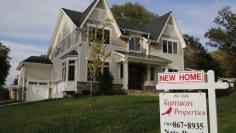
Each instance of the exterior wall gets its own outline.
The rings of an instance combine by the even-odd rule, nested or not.
[[[33,64],[32,64],[27,64],[26,66],[27,70],[26,68],[26,74],[25,72],[27,80],[43,80],[50,81],[51,79],[51,70],[52,66],[50,65]]]
[[[55,42],[54,40],[51,54],[51,59],[55,58],[56,50],[57,50],[57,46],[60,42],[61,44],[59,45],[62,45],[62,49],[63,49],[65,50],[61,50],[60,54],[61,54],[69,48],[69,47],[64,46],[64,43],[63,38],[67,37],[69,35],[73,36],[77,36],[78,38],[78,34],[79,33],[75,32],[76,26],[74,24],[66,14],[62,11],[61,10],[59,17],[61,14],[61,18],[58,23],[59,23],[59,25],[55,34]],[[71,44],[68,46],[72,46],[72,41]]]
[[[183,50],[182,45],[181,45],[179,40],[175,37],[170,36],[166,35],[162,35],[161,39],[160,40],[159,44],[154,44],[150,45],[150,55],[153,55],[161,57],[172,61],[172,63],[167,67],[178,69],[179,71],[183,71],[184,69],[184,61]],[[163,53],[162,44],[162,39],[172,40],[176,42],[177,42],[178,47],[177,50],[177,54],[175,55],[176,54],[171,54]]]

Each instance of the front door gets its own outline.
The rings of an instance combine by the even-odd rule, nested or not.
[[[128,85],[129,89],[142,90],[143,78],[143,71],[142,64],[129,64],[129,75],[128,73],[129,77],[129,80]]]

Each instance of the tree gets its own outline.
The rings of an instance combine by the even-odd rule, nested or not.
[[[93,84],[97,78],[101,73],[101,68],[103,61],[105,61],[111,54],[111,52],[107,52],[106,49],[107,45],[105,45],[105,27],[107,27],[111,26],[112,20],[108,19],[106,19],[101,28],[96,27],[95,29],[91,31],[87,31],[83,30],[80,32],[86,33],[89,39],[89,44],[88,42],[90,49],[91,47],[91,53],[89,59],[91,61],[88,65],[88,69],[90,78],[91,78],[90,95],[90,101],[92,100],[93,90]]]
[[[4,45],[0,42],[0,86],[4,85],[6,80],[7,75],[9,74],[9,70],[11,66],[10,65],[10,60],[9,62],[10,58],[9,55],[10,49]]]
[[[213,59],[210,53],[208,53],[208,52],[199,41],[201,40],[199,39],[189,35],[183,35],[187,46],[184,50],[185,67],[197,70],[205,70],[203,71],[213,70],[216,72],[216,76],[218,77],[222,76],[222,71],[218,62]]]
[[[132,2],[128,2],[123,5],[118,5],[116,4],[112,6],[111,10],[113,14],[116,19],[116,21],[121,22],[128,22],[132,24],[144,24],[153,20],[159,16],[154,13],[149,11],[144,7],[144,6],[137,2],[133,3]]]
[[[218,12],[218,16],[214,19],[214,22],[219,26],[209,29],[205,34],[205,38],[206,36],[209,40],[210,41],[206,44],[212,47],[215,47],[224,52],[224,64],[225,74],[223,74],[227,77],[236,77],[236,14],[232,12],[230,7],[228,6],[227,6],[223,8]]]

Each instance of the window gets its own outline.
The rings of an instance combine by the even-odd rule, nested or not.
[[[177,54],[177,43],[172,41],[163,40],[162,43],[163,53],[173,54]]]
[[[104,62],[102,68],[102,73],[107,72],[109,72],[109,62]]]
[[[151,81],[155,80],[155,69],[156,68],[152,67],[150,69],[150,79]]]
[[[100,73],[99,71],[100,74],[105,72],[109,72],[109,62],[103,62],[102,67]],[[87,64],[87,80],[89,81],[93,80],[92,79],[89,69],[89,65],[93,63],[93,61],[89,60]],[[99,74],[98,73],[98,75],[99,75]],[[96,79],[97,81],[97,78]]]
[[[165,40],[163,40],[163,52],[166,53],[167,53],[167,41]]]
[[[68,63],[64,62],[62,64],[62,81],[66,81],[66,70],[67,64]]]
[[[131,50],[135,50],[140,51],[140,38],[134,37],[130,39],[129,42],[129,49]]]
[[[101,43],[108,44],[110,44],[110,30],[108,30],[103,28],[89,27],[89,41],[97,41]]]
[[[178,72],[178,70],[176,69],[168,69],[168,72]]]
[[[123,76],[123,64],[120,64],[120,77],[122,80]]]
[[[75,61],[73,60],[69,60],[68,73],[68,81],[74,81],[75,79]]]
[[[37,82],[29,82],[30,85],[37,85]]]
[[[40,82],[39,85],[46,85],[48,84],[44,82]]]

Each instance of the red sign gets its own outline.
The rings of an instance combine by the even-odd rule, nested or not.
[[[204,72],[202,71],[185,71],[181,72],[177,72],[163,73],[158,73],[158,83],[168,83],[185,82],[204,82]]]

